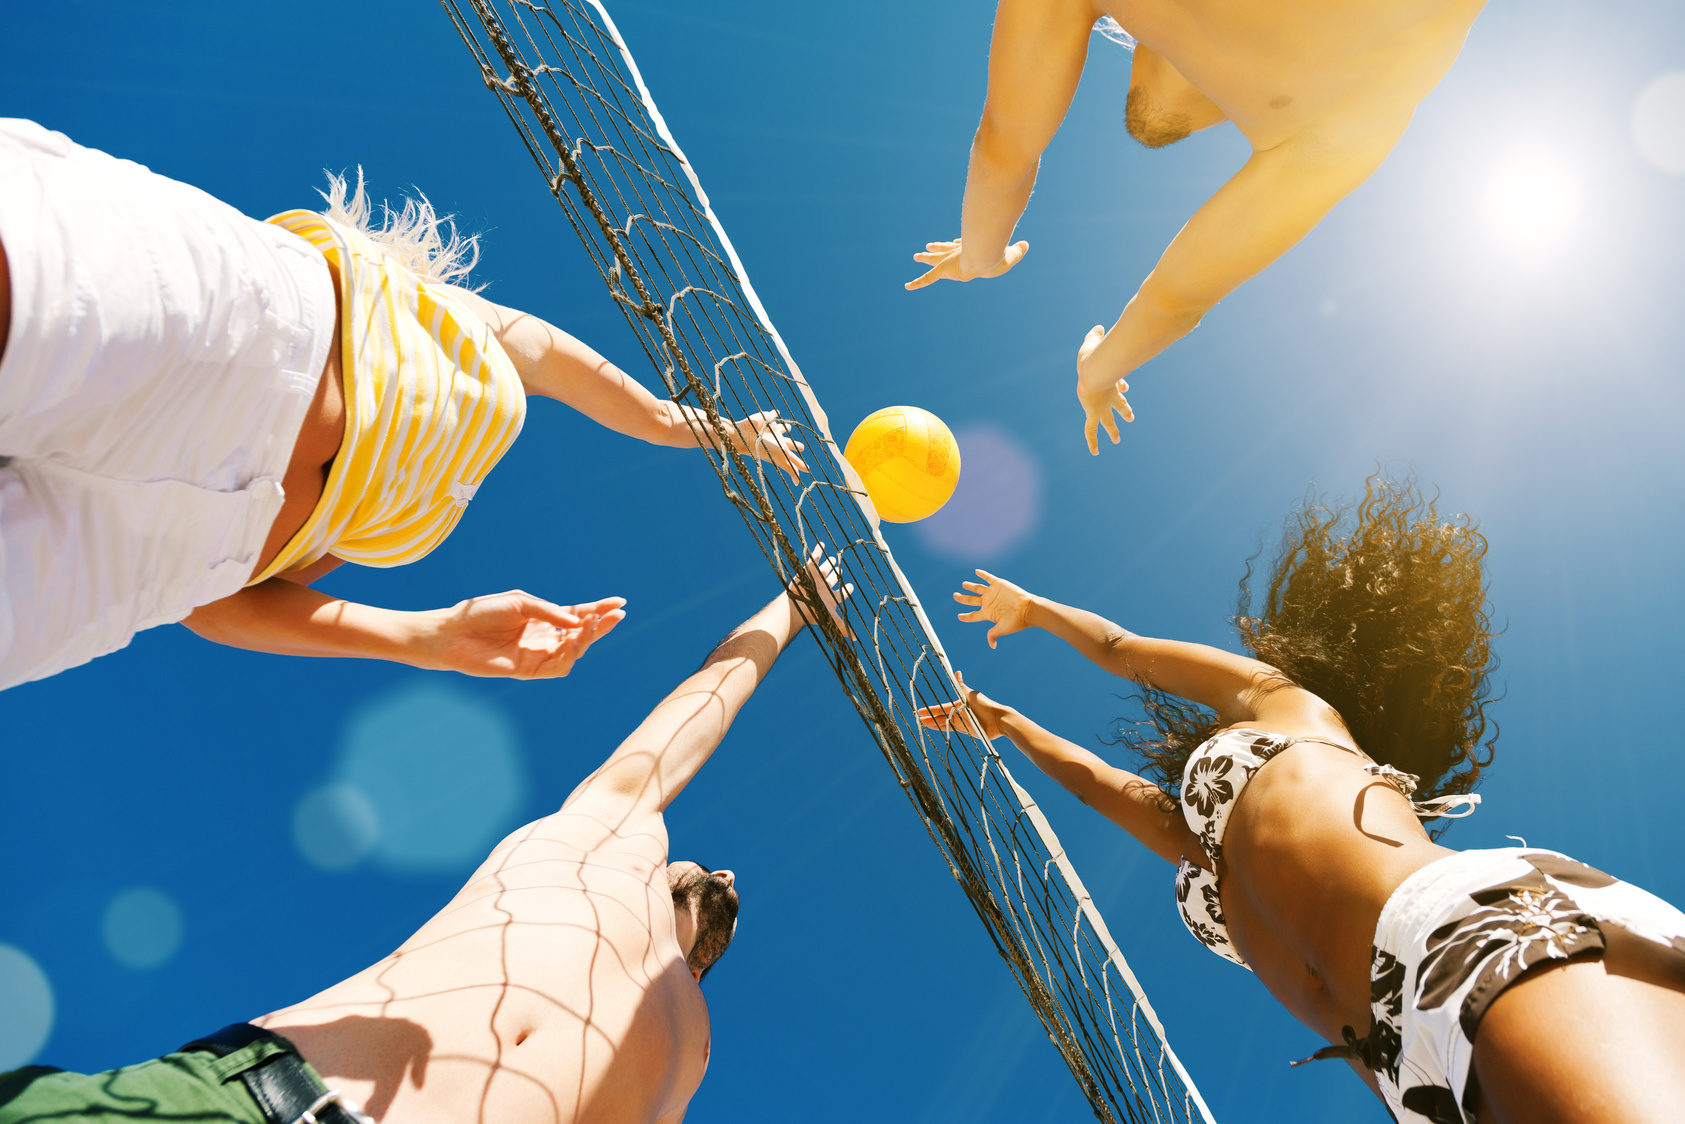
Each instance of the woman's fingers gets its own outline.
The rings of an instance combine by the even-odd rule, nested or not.
[[[504,595],[519,612],[527,618],[543,621],[559,628],[577,628],[581,622],[577,607],[566,607],[554,604],[521,591],[516,590]]]
[[[571,608],[576,615],[592,614],[601,617],[615,610],[622,609],[627,603],[626,598],[617,596],[600,599],[593,602],[576,604]]]
[[[981,604],[982,599],[981,595],[972,595],[964,593],[956,592],[951,595],[955,601],[961,604],[977,606]]]
[[[591,640],[600,639],[612,630],[625,619],[626,613],[622,610],[614,610],[595,619],[592,629]]]
[[[916,717],[921,724],[929,728],[941,730],[950,728],[954,721],[954,716],[957,711],[959,704],[950,703],[922,708],[916,712]]]

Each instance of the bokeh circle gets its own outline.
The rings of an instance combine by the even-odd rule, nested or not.
[[[1633,141],[1641,156],[1654,167],[1671,174],[1685,176],[1685,71],[1672,71],[1659,76],[1649,83],[1634,102],[1630,121]]]
[[[965,462],[954,495],[940,511],[914,525],[922,545],[930,551],[964,563],[979,564],[997,559],[1024,541],[1040,521],[1043,472],[1028,448],[1008,431],[986,422],[956,427],[953,432]]]
[[[373,847],[374,861],[390,869],[422,873],[454,871],[483,859],[525,801],[528,788],[516,726],[504,707],[483,694],[431,676],[427,680],[375,698],[353,713],[344,727],[336,782],[361,794],[372,808],[379,835]]]
[[[372,851],[380,837],[379,816],[371,800],[357,787],[342,782],[322,786],[305,794],[296,805],[292,825],[295,845],[306,860],[320,869],[334,871],[347,870],[362,862]]]
[[[183,919],[179,908],[170,896],[152,887],[139,886],[123,891],[109,902],[102,919],[101,930],[106,948],[115,959],[126,966],[138,970],[152,969],[168,961],[179,950],[184,930]]]
[[[29,1064],[45,1044],[51,1032],[55,1016],[54,996],[48,978],[31,956],[12,945],[0,943],[0,1072]]]

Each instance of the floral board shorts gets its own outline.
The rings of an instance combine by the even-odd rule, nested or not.
[[[1400,1124],[1472,1124],[1477,1092],[1472,1066],[1473,1043],[1482,1018],[1494,1000],[1533,966],[1605,951],[1607,934],[1614,929],[1655,943],[1685,964],[1685,913],[1648,892],[1560,854],[1526,847],[1464,851],[1423,867],[1403,882],[1387,901],[1377,924],[1372,963],[1372,1027],[1361,1041],[1347,1028],[1349,1051],[1375,1070],[1388,1106]]]

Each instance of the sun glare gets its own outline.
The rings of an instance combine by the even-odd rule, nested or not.
[[[1545,157],[1526,157],[1513,160],[1499,169],[1487,191],[1488,214],[1494,229],[1506,242],[1524,249],[1542,248],[1559,241],[1568,231],[1576,210],[1578,195],[1575,182],[1561,165]]]

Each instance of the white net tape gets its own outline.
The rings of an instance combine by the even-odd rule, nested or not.
[[[913,720],[917,707],[956,701],[949,662],[916,596],[879,533],[868,501],[830,433],[825,415],[764,309],[690,165],[670,133],[612,19],[597,0],[441,0],[497,95],[675,402],[700,408],[724,444],[723,419],[776,410],[805,445],[811,472],[794,482],[775,468],[730,452],[708,453],[724,489],[782,580],[797,579],[810,606],[819,605],[801,562],[817,541],[838,553],[845,579],[857,587],[849,606],[852,638],[818,611],[818,643],[1100,1120],[1211,1123],[1210,1113],[1165,1039],[1162,1027],[1046,819],[989,743],[963,733],[932,733]]]

